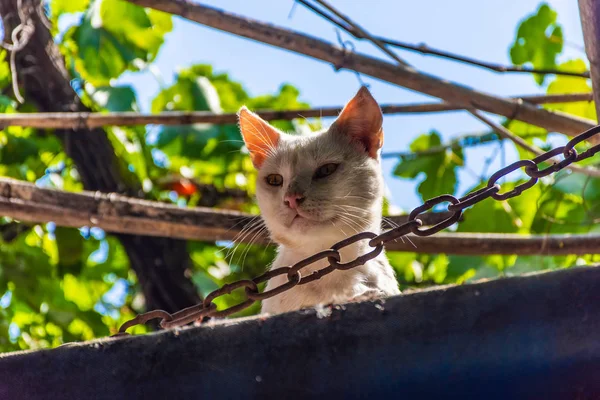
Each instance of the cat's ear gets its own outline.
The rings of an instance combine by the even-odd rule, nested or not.
[[[332,126],[334,134],[341,134],[349,136],[352,142],[357,144],[360,148],[365,150],[371,158],[377,158],[377,155],[383,144],[383,131],[382,127],[383,119],[381,109],[367,88],[363,86],[358,92],[345,106]]]
[[[267,157],[277,145],[280,139],[280,132],[253,112],[249,111],[244,105],[238,113],[240,129],[245,143],[250,153],[251,159],[255,168],[259,169]]]

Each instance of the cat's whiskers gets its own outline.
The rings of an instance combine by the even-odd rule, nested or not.
[[[339,210],[337,215],[343,215],[350,219],[353,223],[359,230],[363,230],[367,228],[371,221],[368,219],[343,210]]]
[[[237,257],[238,264],[239,262],[246,251],[247,251],[248,247],[244,242],[245,242],[245,238],[244,238],[236,245],[233,252],[229,258],[229,262],[231,263],[235,263],[236,259],[236,254],[241,245],[244,244],[244,249],[241,255]],[[264,228],[261,227],[257,227],[257,232],[258,232]],[[253,233],[254,231],[247,233],[246,237]]]
[[[363,200],[372,201],[375,196],[376,195],[370,192],[366,192],[372,196],[373,197],[369,197],[357,195],[351,195],[349,194],[343,197],[339,198],[339,200],[345,200],[343,199],[353,198]]]
[[[336,228],[339,229],[344,236],[348,236],[343,229],[336,226],[334,220],[331,220],[332,225]]]
[[[262,253],[264,256],[268,248],[269,247],[274,244],[274,243],[270,235],[267,235],[268,241],[265,245]],[[268,234],[268,229],[266,229],[267,231]]]
[[[417,246],[412,240],[411,240],[409,236],[402,236],[401,238],[403,243],[404,243],[404,239],[406,239],[416,250]]]
[[[232,263],[234,260],[235,254],[240,246],[248,236],[252,234],[255,230],[263,228],[265,225],[264,221],[261,218],[260,220],[256,220],[252,222],[247,225],[234,237],[233,242],[237,244],[232,248],[230,248],[228,252],[225,256],[226,260],[228,257]]]
[[[242,260],[240,264],[240,267],[243,272],[245,261],[245,260],[249,252],[251,247],[256,239],[260,237],[267,229],[265,226],[262,226],[251,239],[246,245],[246,246],[243,253],[242,254]]]
[[[389,218],[384,216],[383,218],[382,216],[382,221],[386,222],[389,225],[393,228],[396,228],[400,226],[400,225],[396,223],[396,222]]]
[[[358,207],[349,205],[341,205],[333,204],[334,208],[343,212],[349,215],[354,218],[358,219],[364,222],[370,223],[371,219],[368,217],[369,213],[363,208]],[[351,212],[352,210],[356,210],[355,212]]]
[[[351,209],[358,210],[362,216],[366,218],[366,217],[369,213],[370,212],[363,207],[361,207],[350,205],[345,204],[343,205],[335,205],[338,207],[342,207],[345,209]]]
[[[361,226],[358,222],[354,220],[353,215],[349,213],[342,212],[337,214],[337,217],[356,233],[359,233],[359,230],[361,230]]]
[[[233,262],[233,259],[238,248],[244,240],[253,230],[257,228],[256,226],[251,226],[253,227],[246,228],[237,235],[233,240],[234,246],[227,249],[227,251],[224,257],[225,259],[231,261],[229,262]]]
[[[240,220],[232,226],[225,231],[228,232],[240,225],[240,224],[245,223],[244,227],[237,233],[231,241],[235,243],[237,239],[242,233],[243,232],[254,224],[256,223],[257,218],[261,218],[260,214],[255,216],[249,219],[251,220],[246,221],[246,218],[239,218]],[[217,250],[217,252],[221,252],[225,250],[226,249],[230,249],[230,247],[226,246],[224,246]]]
[[[382,217],[382,222],[384,221],[393,229],[400,227],[401,226],[389,218],[385,217]],[[399,239],[403,242],[401,243],[405,243],[405,236],[401,236]],[[398,238],[397,238],[392,241],[397,242],[398,240]],[[407,238],[407,240],[408,240],[410,241],[411,240]],[[414,247],[414,243],[410,242],[412,243]]]

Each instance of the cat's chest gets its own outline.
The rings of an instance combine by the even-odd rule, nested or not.
[[[367,266],[365,265],[348,270],[336,270],[312,282],[294,287],[291,291],[297,294],[302,294],[306,295],[310,293],[320,295],[320,293],[333,293],[339,291],[344,292],[355,285],[358,282],[363,281],[362,277]],[[281,251],[271,266],[271,270],[283,267],[290,267],[315,254],[323,250],[317,250],[310,253],[306,252],[298,253]],[[317,271],[327,268],[330,264],[327,258],[323,258],[303,267],[298,271],[301,277],[306,277]],[[340,250],[341,262],[344,263],[354,260],[359,254],[360,249],[356,247],[348,247],[348,248]],[[288,281],[287,274],[282,274],[271,279],[267,285],[267,290],[280,286]]]

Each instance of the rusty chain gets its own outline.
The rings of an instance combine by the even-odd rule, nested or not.
[[[236,313],[249,307],[257,301],[268,299],[293,288],[319,279],[337,270],[347,270],[363,264],[379,255],[383,250],[385,244],[411,233],[418,236],[430,236],[454,224],[460,219],[463,210],[490,197],[496,200],[505,200],[517,196],[537,183],[538,179],[566,168],[571,164],[589,158],[600,151],[600,145],[596,145],[578,155],[575,146],[600,132],[600,124],[571,139],[566,145],[551,150],[530,160],[519,160],[499,170],[490,177],[486,186],[460,198],[446,194],[428,200],[422,205],[412,210],[406,223],[380,234],[369,232],[362,232],[347,238],[335,244],[331,248],[315,254],[292,265],[271,270],[251,280],[241,280],[227,284],[209,294],[202,303],[171,314],[162,310],[156,310],[144,313],[123,324],[115,336],[126,335],[127,328],[160,318],[160,326],[166,329],[213,317],[224,317]],[[417,218],[421,213],[432,209],[435,205],[449,203],[447,209],[453,215],[429,228],[422,228],[423,222]],[[373,249],[347,263],[341,263],[340,250],[362,240],[369,240],[367,245]],[[223,310],[218,310],[213,300],[243,287],[247,298],[240,303]],[[497,182],[502,178],[522,168],[529,180],[504,193],[500,193],[501,187]],[[287,275],[287,281],[279,286],[261,293],[257,286],[279,275]],[[301,275],[303,268],[326,258],[329,265],[306,276]],[[542,169],[537,166],[560,154],[564,155],[562,161]]]

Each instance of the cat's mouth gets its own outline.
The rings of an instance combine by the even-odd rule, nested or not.
[[[293,226],[305,227],[310,226],[318,225],[323,223],[323,221],[316,219],[312,216],[303,212],[300,210],[296,210],[296,215],[294,216],[289,224],[290,227]]]
[[[292,225],[296,223],[299,223],[307,221],[311,221],[311,219],[306,216],[302,215],[299,213],[297,213],[292,219],[290,225]]]

